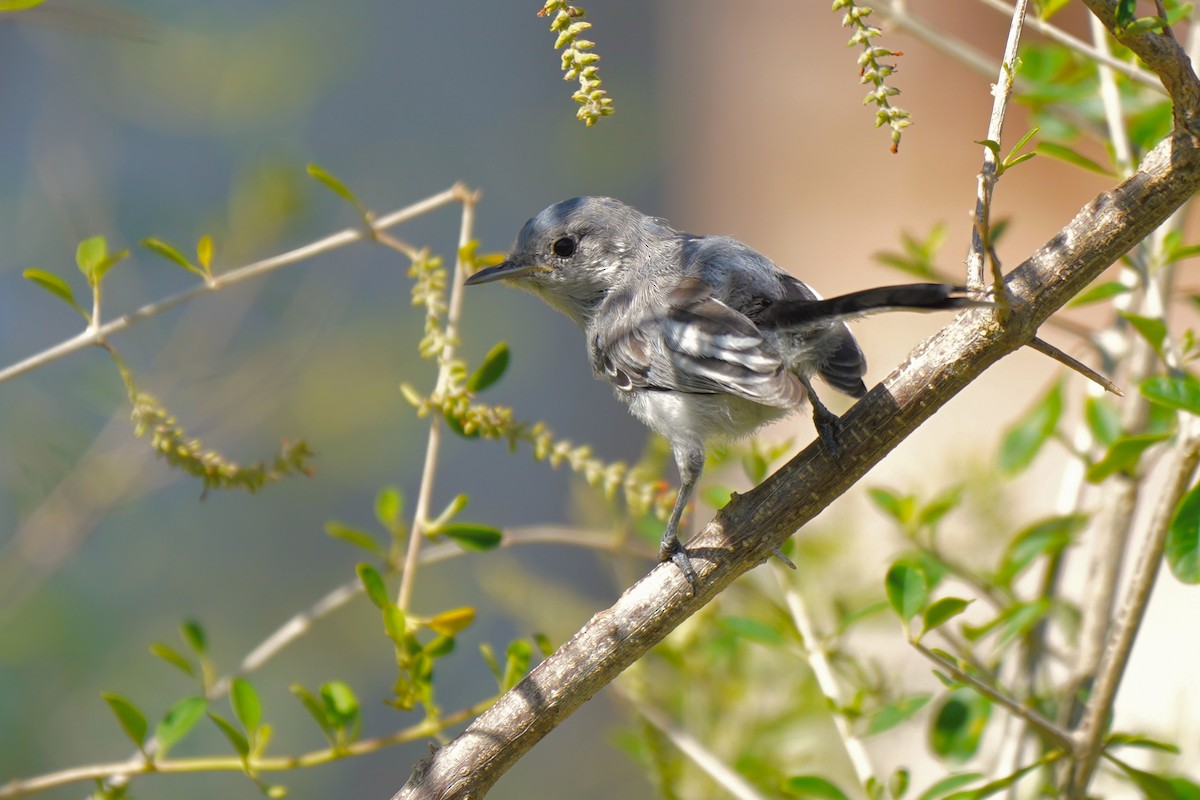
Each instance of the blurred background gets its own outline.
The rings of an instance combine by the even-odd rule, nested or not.
[[[191,286],[196,278],[135,245],[151,235],[190,251],[201,234],[212,234],[221,272],[357,224],[353,210],[304,174],[312,162],[339,176],[371,209],[385,214],[461,181],[484,192],[475,230],[483,251],[505,250],[526,218],[560,198],[612,194],[687,231],[736,235],[827,294],[906,280],[871,259],[906,231],[923,238],[937,221],[948,226],[941,267],[961,274],[994,80],[895,30],[884,44],[905,52],[894,80],[914,121],[895,156],[863,99],[849,34],[825,3],[606,0],[585,6],[616,115],[588,129],[579,123],[538,3],[289,2],[49,0],[40,10],[0,17],[0,359],[5,366],[77,333],[79,317],[20,276],[30,266],[55,271],[86,295],[73,258],[79,239],[99,234],[135,253],[105,281],[106,319]],[[351,577],[360,554],[322,532],[330,518],[372,529],[372,498],[386,484],[415,496],[428,430],[396,391],[401,380],[427,386],[434,370],[415,353],[423,322],[399,256],[382,248],[358,243],[146,320],[113,340],[141,382],[206,443],[244,462],[269,455],[283,438],[305,438],[317,452],[315,475],[269,486],[258,496],[202,489],[169,469],[132,435],[121,380],[103,351],[85,351],[0,385],[0,781],[129,755],[100,691],[127,694],[156,716],[190,687],[145,650],[152,641],[174,642],[181,618],[203,621],[219,664],[226,670],[286,619]],[[481,616],[438,670],[443,709],[452,710],[488,695],[493,684],[476,648],[541,631],[559,642],[615,597],[632,574],[583,549],[550,545],[456,559],[419,573],[415,611],[474,604]],[[512,347],[512,369],[488,397],[611,459],[637,459],[648,436],[591,376],[577,329],[532,297],[494,284],[467,292],[461,351],[474,364],[500,339]],[[365,701],[364,735],[380,735],[416,720],[382,705],[395,674],[375,610],[361,601],[341,610],[255,676],[281,753],[319,747],[320,739],[285,686],[343,678]],[[1000,363],[887,459],[865,483],[931,493],[991,463],[1000,431],[1057,372],[1047,359],[1022,351]],[[449,438],[444,449],[433,507],[468,492],[467,518],[500,526],[576,523],[593,496],[569,475],[501,445]],[[492,798],[650,796],[642,768],[611,744],[627,722],[605,692],[533,750],[493,791]],[[1004,176],[995,213],[1012,219],[999,256],[1011,269],[1109,182],[1044,158]],[[294,798],[391,796],[427,749],[423,742],[282,777]],[[878,587],[892,543],[855,491],[799,536],[829,537],[866,553],[853,580]],[[909,8],[999,63],[1009,19],[973,2],[921,0]],[[877,383],[945,319],[894,315],[856,325]],[[1120,712],[1176,730],[1198,697],[1149,672],[1163,655],[1148,643],[1131,666],[1130,682],[1157,688]],[[138,779],[138,798],[261,797],[240,774]],[[450,207],[393,230],[398,237],[453,259],[459,213]],[[1009,502],[1012,516],[1048,504],[1060,461],[1045,457]],[[766,436],[810,441],[812,425],[801,415]],[[206,725],[178,754],[226,749]],[[1026,111],[1012,108],[1005,144],[1029,129]],[[1081,9],[1072,7],[1056,21],[1086,36]],[[928,682],[928,669],[914,658],[901,668]],[[80,797],[78,785],[39,796]],[[835,748],[824,768],[846,771]]]

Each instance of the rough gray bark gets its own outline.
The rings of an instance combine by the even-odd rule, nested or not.
[[[1070,223],[1006,277],[1012,312],[1002,324],[991,309],[966,311],[912,353],[906,362],[844,415],[837,460],[815,442],[754,490],[735,499],[686,546],[697,572],[697,594],[693,596],[674,565],[659,565],[580,630],[454,740],[421,761],[393,800],[477,800],[526,752],[571,713],[742,574],[758,564],[858,480],[915,429],[995,362],[1030,341],[1042,323],[1200,190],[1200,148],[1196,139],[1200,88],[1183,52],[1163,34],[1150,34],[1126,41],[1163,80],[1177,105],[1175,133],[1148,155],[1135,175],[1089,202]],[[1084,0],[1111,30],[1114,2]]]

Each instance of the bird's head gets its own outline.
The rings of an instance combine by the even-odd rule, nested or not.
[[[467,286],[503,279],[532,292],[579,323],[585,323],[607,294],[622,283],[636,254],[670,231],[660,223],[617,200],[605,197],[579,197],[554,204],[533,217],[523,226],[506,260],[500,264],[477,272],[466,281]]]

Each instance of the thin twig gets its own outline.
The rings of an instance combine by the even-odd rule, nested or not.
[[[147,304],[136,310],[97,327],[86,329],[77,335],[0,370],[1,383],[91,346],[140,322],[202,296],[213,293],[241,282],[308,259],[355,242],[373,239],[370,229],[349,228],[289,251],[237,268],[177,294]],[[379,218],[372,224],[379,230],[390,228],[470,195],[469,190],[460,183],[451,188]]]
[[[970,686],[1014,715],[1026,721],[1035,730],[1056,746],[1066,752],[1070,752],[1073,743],[1069,734],[1031,708],[1025,706],[994,687],[980,680],[970,673],[960,668],[952,661],[937,654],[916,640],[909,643],[925,657],[947,673],[956,681]]]
[[[979,174],[971,249],[967,257],[967,286],[982,288],[985,284],[985,268],[990,252],[990,208],[998,171],[997,153],[985,146],[982,167]],[[1015,78],[1017,51],[1027,8],[1027,0],[1019,0],[1014,8],[1003,58],[997,81],[993,86],[994,101],[988,127],[986,139],[998,144],[1002,141],[1003,125]],[[996,268],[992,283],[1002,315],[1007,307],[1002,276]]]
[[[865,789],[875,777],[875,771],[864,744],[855,732],[842,710],[846,704],[831,663],[809,614],[803,596],[790,584],[791,572],[776,564],[773,569],[791,617],[799,633],[810,668],[822,693],[829,702],[833,722],[860,784]]]
[[[1068,797],[1084,797],[1102,748],[1108,719],[1161,566],[1167,533],[1179,503],[1187,491],[1200,460],[1200,418],[1187,414],[1181,414],[1179,436],[1168,471],[1168,484],[1160,495],[1147,538],[1134,568],[1129,588],[1116,619],[1115,627],[1106,647],[1100,673],[1096,681],[1078,734],[1077,755],[1068,790]]]
[[[1078,53],[1101,66],[1119,73],[1132,80],[1159,93],[1166,94],[1162,84],[1153,74],[1148,71],[1114,57],[1106,44],[1102,48],[1098,43],[1093,46],[1056,26],[1033,15],[1026,19],[1026,26],[1052,41]],[[1015,7],[1004,0],[976,0],[981,4],[1011,18]]]
[[[1032,349],[1051,358],[1085,377],[1107,391],[1122,398],[1124,394],[1120,387],[1107,378],[1063,351],[1036,336],[1028,345]]]
[[[251,757],[244,761],[239,755],[148,760],[140,754],[124,761],[76,767],[27,779],[14,779],[0,786],[0,800],[17,797],[65,785],[86,781],[112,781],[129,775],[227,771],[274,772],[316,766],[347,758],[376,752],[395,745],[427,738],[477,715],[491,705],[495,698],[488,699],[436,719],[428,719],[385,736],[355,741],[343,747],[331,747],[291,756]]]
[[[657,708],[641,702],[633,702],[631,698],[625,698],[630,700],[629,705],[633,710],[670,741],[673,745],[734,798],[741,800],[765,800],[765,797],[735,771],[709,750],[696,738],[674,726],[664,713]]]
[[[421,481],[418,492],[398,595],[397,604],[402,611],[407,611],[411,600],[421,542],[426,534],[440,448],[442,421],[439,414],[431,414],[429,433]],[[453,359],[456,345],[457,327],[462,305],[463,286],[465,278],[464,249],[471,239],[474,222],[474,209],[479,193],[464,193],[460,198],[463,205],[459,238],[446,321],[443,350],[438,359],[439,371],[435,396],[441,396],[449,379],[447,364]]]

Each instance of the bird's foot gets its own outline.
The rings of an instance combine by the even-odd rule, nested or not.
[[[839,417],[823,405],[815,402],[813,408],[813,419],[819,438],[827,451],[835,458],[838,456],[838,449],[837,438],[841,429],[841,421]]]
[[[676,537],[664,538],[660,545],[659,556],[659,562],[672,562],[681,572],[688,583],[690,588],[694,594],[697,584],[697,575],[686,552]]]

